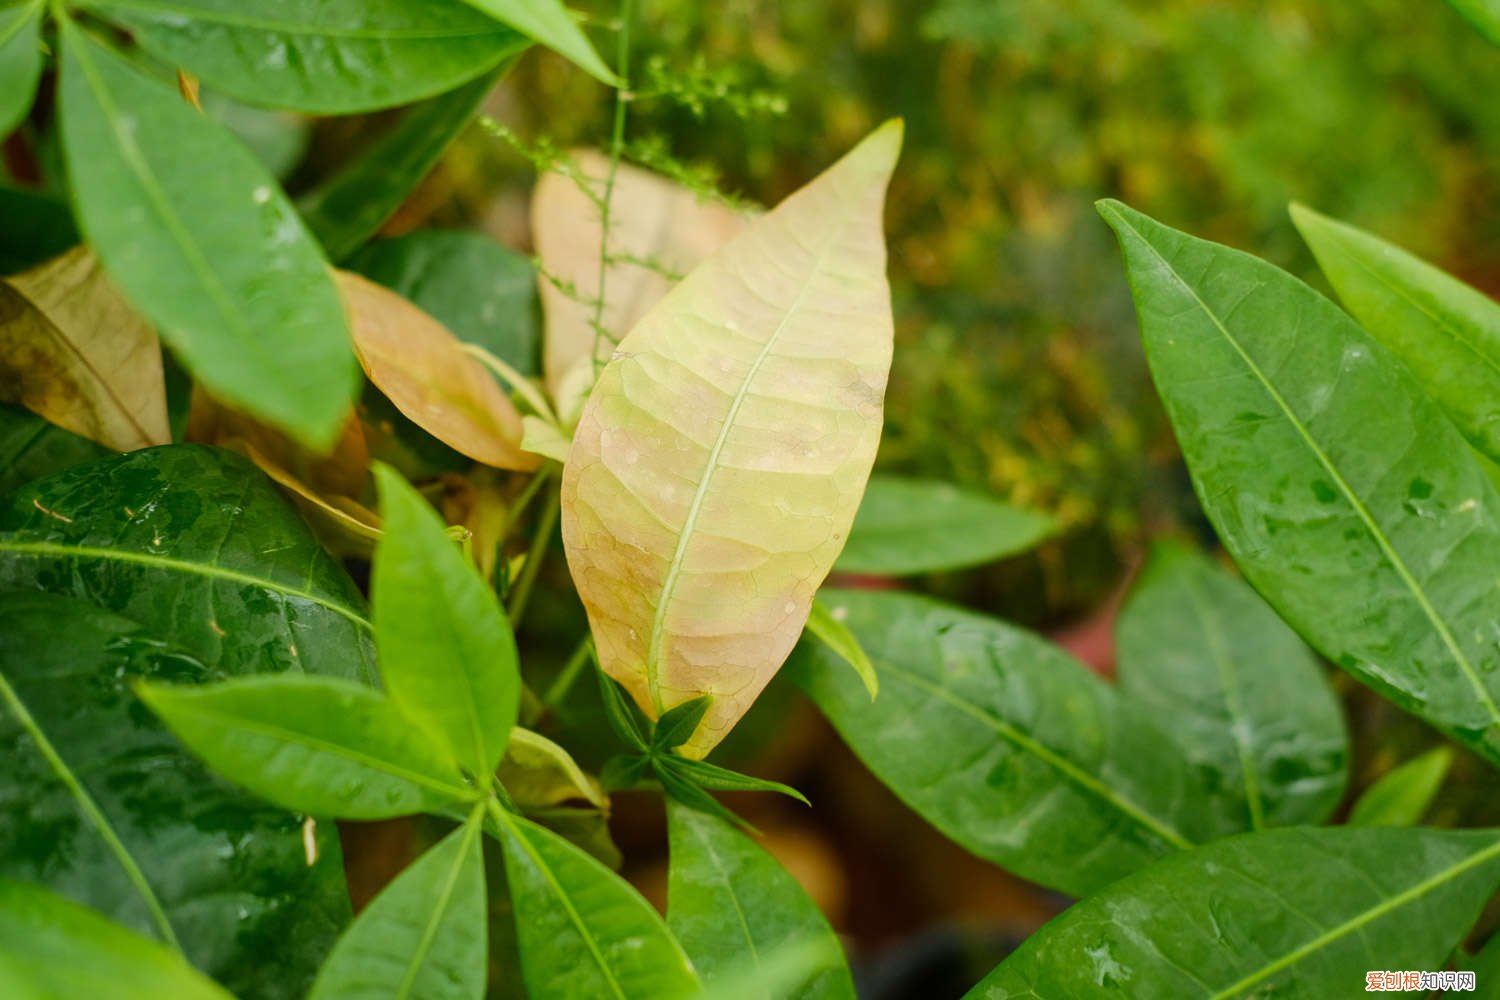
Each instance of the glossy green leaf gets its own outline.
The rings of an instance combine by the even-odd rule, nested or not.
[[[841,619],[833,614],[821,599],[815,597],[805,630],[846,662],[854,670],[866,687],[872,699],[878,696],[878,676],[868,655]]]
[[[828,649],[812,644],[802,646],[788,668],[860,758],[906,804],[966,849],[1031,880],[1079,897],[1216,832],[1209,794],[1175,745],[1146,713],[1059,649],[1014,626],[923,597],[896,592],[823,591],[831,608],[844,610],[846,623],[869,653],[882,679],[881,696],[872,702],[859,680]]]
[[[189,966],[181,956],[158,943],[142,937],[88,909],[34,885],[0,879],[0,992],[9,1000],[58,1000],[87,997],[138,998],[171,998],[175,1000],[234,1000],[233,995]]]
[[[519,53],[529,42],[459,0],[342,0],[310,3],[305,0],[258,0],[251,8],[236,0],[86,0],[101,15],[128,28],[143,48],[170,64],[185,67],[207,85],[250,104],[329,115],[350,114],[410,103],[453,89],[494,67],[501,59]]]
[[[509,733],[517,718],[520,686],[517,653],[509,622],[495,595],[453,542],[434,509],[388,465],[376,467],[384,531],[375,553],[371,591],[381,675],[390,698],[477,779],[486,784],[505,751]]]
[[[474,798],[480,793],[463,781],[456,762],[430,743],[425,733],[387,697],[364,686],[339,679],[291,675],[250,677],[199,688],[154,684],[139,688],[139,695],[183,743],[221,775],[286,808],[345,819],[380,819],[433,810],[449,803]]]
[[[27,485],[0,500],[0,587],[28,587],[78,596],[136,620],[227,675],[297,670],[374,682],[374,656],[362,598],[341,567],[326,554],[290,504],[260,470],[233,453],[195,445],[174,445],[131,453],[80,466]]]
[[[803,630],[813,598],[842,546],[874,459],[891,356],[892,332],[882,221],[885,191],[900,149],[902,125],[894,120],[879,128],[822,175],[745,228],[660,300],[620,343],[585,405],[562,478],[562,532],[572,577],[587,611],[600,663],[654,719],[681,702],[711,694],[714,704],[682,754],[701,758],[734,726],[778,670]]]
[[[1077,904],[1036,933],[967,995],[970,1000],[1025,998],[1068,1000],[1111,993],[1134,997],[1203,997],[1215,1000],[1250,997],[1326,998],[1364,995],[1367,970],[1439,970],[1500,882],[1500,840],[1493,831],[1281,829],[1240,836],[1164,860]]]
[[[1449,3],[1483,35],[1496,45],[1500,45],[1500,0],[1448,0]]]
[[[1126,260],[1150,365],[1203,506],[1223,542],[1251,583],[1314,648],[1392,700],[1500,763],[1500,645],[1495,644],[1490,596],[1497,592],[1493,568],[1500,563],[1500,496],[1452,424],[1389,353],[1330,302],[1288,274],[1251,256],[1176,232],[1116,202],[1102,202],[1100,211],[1117,231]]]
[[[1290,214],[1344,305],[1367,331],[1397,356],[1476,448],[1491,458],[1500,460],[1500,304],[1429,264],[1368,233],[1294,204]]]
[[[855,997],[852,981],[838,940],[822,914],[793,877],[772,856],[729,823],[679,804],[668,802],[670,865],[668,897],[668,925],[692,959],[707,988],[734,981],[744,984],[739,997],[769,999],[784,997],[818,1000]],[[760,963],[798,945],[816,945],[822,959],[798,982],[785,984],[774,994],[757,981]]]
[[[1411,826],[1420,823],[1440,789],[1452,762],[1452,752],[1448,747],[1439,746],[1394,768],[1382,776],[1362,794],[1353,807],[1347,821],[1349,826]]]
[[[372,242],[348,261],[348,268],[401,294],[449,329],[462,341],[483,346],[526,376],[538,373],[538,337],[536,325],[536,271],[529,259],[479,233],[439,230],[421,230],[404,236]]]
[[[1044,514],[1019,508],[982,495],[962,490],[943,481],[872,475],[843,550],[834,568],[840,572],[879,575],[905,575],[958,569],[1004,558],[1030,549],[1055,531],[1055,523]]]
[[[1324,822],[1341,799],[1347,779],[1347,737],[1338,703],[1315,656],[1249,587],[1192,550],[1172,544],[1159,544],[1117,621],[1117,683],[1123,692],[1150,710],[1229,808],[1224,832]]]
[[[331,260],[340,262],[366,243],[395,212],[427,174],[454,138],[466,127],[487,94],[515,60],[507,58],[495,69],[460,87],[405,110],[398,122],[326,179],[298,198],[297,208]]]
[[[0,9],[0,139],[14,131],[30,111],[43,67],[43,52],[40,34],[40,28],[44,6],[42,0],[30,0]]]
[[[425,1000],[480,1000],[486,991],[488,938],[485,876],[481,844],[480,812],[411,864],[372,901],[334,947],[307,1000],[388,1000],[406,998]]]
[[[27,482],[109,454],[108,450],[92,441],[61,429],[19,406],[0,404],[0,495]]]
[[[740,773],[700,760],[672,756],[657,759],[658,768],[664,767],[701,788],[722,791],[767,791],[785,795],[807,805],[811,805],[804,795],[789,785]]]
[[[212,395],[319,448],[332,445],[348,414],[358,380],[343,310],[321,253],[276,183],[247,150],[168,87],[145,76],[66,17],[61,23],[61,133],[74,204],[85,236],[121,288]]]
[[[471,6],[490,15],[565,57],[608,86],[624,85],[604,64],[566,6],[559,0],[464,0]]]
[[[272,998],[300,994],[350,913],[337,834],[332,822],[304,827],[304,817],[280,811],[212,776],[133,696],[131,684],[144,680],[190,683],[213,679],[212,671],[139,625],[74,598],[28,591],[0,594],[0,759],[0,876],[40,882],[130,928],[166,942],[178,942],[191,960],[243,996]],[[277,961],[271,964],[237,944],[242,940],[277,941]],[[68,996],[118,996],[108,991],[64,993]],[[0,931],[0,951],[15,939]]]
[[[0,217],[6,221],[0,228],[0,275],[11,275],[38,265],[58,255],[80,241],[69,207],[61,201],[41,193],[0,186]]]
[[[689,961],[655,910],[625,882],[583,851],[535,823],[506,814],[500,828],[526,986],[531,1000],[590,1000],[599,996],[626,1000],[669,1000],[696,995],[700,985]]]

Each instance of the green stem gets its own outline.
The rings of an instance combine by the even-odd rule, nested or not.
[[[629,88],[629,64],[634,0],[622,0],[619,19],[616,74],[622,83],[616,94],[608,167],[601,205],[601,225],[597,288],[591,323],[595,335],[592,359],[596,378],[601,368],[600,349],[605,333],[602,322],[606,296],[606,281],[610,261],[609,240],[613,192],[618,168],[623,152],[628,103],[632,98]]]
[[[518,629],[553,530],[556,525],[560,508],[560,490],[549,494],[548,500],[538,520],[537,529],[528,552],[519,578],[508,602],[507,611],[514,629]]]
[[[592,650],[592,637],[586,636],[580,643],[548,689],[542,699],[541,708],[543,712],[555,708],[567,695],[579,676],[590,661]]]
[[[553,474],[556,468],[555,464],[549,462],[540,469],[525,486],[510,507],[507,517],[507,531],[517,523],[542,486]]]

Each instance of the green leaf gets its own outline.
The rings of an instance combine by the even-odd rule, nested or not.
[[[1387,772],[1368,788],[1355,803],[1347,820],[1349,826],[1412,826],[1420,823],[1440,789],[1452,762],[1452,752],[1448,747],[1439,746]]]
[[[1335,828],[1279,830],[1243,835],[1164,860],[1075,905],[1030,938],[967,995],[972,1000],[1001,1000],[1008,997],[1069,998],[1115,993],[1141,997],[1295,997],[1318,998],[1362,995],[1367,970],[1440,969],[1500,881],[1500,840],[1494,832]]]
[[[328,115],[351,114],[411,103],[458,87],[526,48],[528,41],[456,0],[364,0],[358,3],[309,3],[304,0],[259,0],[251,7],[233,0],[89,0],[87,6],[127,28],[142,47],[169,64],[185,67],[208,86],[250,104]]]
[[[464,0],[471,6],[510,26],[568,59],[604,84],[613,87],[624,87],[623,83],[604,64],[566,6],[559,0]]]
[[[391,699],[485,787],[505,751],[509,733],[518,715],[520,681],[516,649],[509,622],[495,595],[449,537],[443,523],[431,506],[391,468],[381,465],[374,469],[380,497],[384,531],[375,553],[371,590],[382,681]]]
[[[1487,599],[1500,558],[1500,497],[1459,433],[1399,363],[1333,304],[1285,272],[1247,255],[1173,231],[1116,202],[1102,202],[1100,211],[1115,228],[1125,254],[1150,365],[1206,513],[1249,581],[1314,648],[1392,700],[1500,764],[1500,656]]]
[[[677,749],[692,735],[711,706],[712,696],[702,696],[681,703],[663,714],[653,728],[651,744],[653,752],[668,753]]]
[[[601,665],[654,719],[681,702],[712,694],[714,702],[683,754],[702,758],[732,728],[779,669],[803,630],[814,595],[841,549],[876,452],[893,333],[882,224],[885,190],[899,151],[903,126],[894,120],[878,129],[823,174],[748,226],[661,299],[620,343],[585,405],[562,478],[562,532],[571,573],[588,614]]]
[[[590,1000],[596,997],[614,997],[623,1000],[665,1000],[696,995],[699,985],[691,964],[656,912],[623,880],[580,849],[532,822],[504,813],[499,817],[507,874],[528,995],[534,1000]]]
[[[411,997],[423,1000],[477,1000],[484,996],[487,973],[488,934],[485,875],[481,845],[481,805],[470,819],[408,867],[372,901],[334,947],[307,1000],[382,1000]]]
[[[895,576],[960,569],[1011,556],[1032,548],[1056,530],[1055,522],[1044,514],[1020,508],[939,481],[883,476],[872,476],[835,569],[839,572]]]
[[[286,808],[345,819],[381,819],[434,810],[451,802],[476,798],[481,792],[463,782],[456,761],[431,744],[425,733],[388,698],[364,686],[337,679],[294,675],[250,677],[194,689],[154,683],[140,687],[138,694],[184,744],[225,777]]]
[[[374,656],[361,596],[342,569],[325,553],[289,503],[264,474],[236,454],[195,445],[174,445],[131,453],[80,466],[24,486],[0,500],[0,587],[41,589],[78,596],[134,619],[227,675],[297,670],[374,682]]]
[[[854,669],[867,689],[872,700],[878,696],[879,682],[874,667],[867,654],[841,619],[834,614],[823,600],[815,597],[805,630],[820,641],[832,652]]]
[[[565,749],[549,739],[527,729],[516,727],[511,729],[505,755],[498,770],[498,778],[513,801],[522,809],[559,806],[570,801],[585,801],[602,810],[607,808],[607,801],[594,780],[585,774]]]
[[[811,804],[797,789],[785,784],[740,773],[700,760],[671,756],[657,758],[658,767],[664,767],[701,788],[724,791],[768,791],[788,796],[806,805]]]
[[[39,0],[30,1],[0,9],[0,138],[7,136],[24,120],[31,108],[43,67],[43,51],[40,32],[44,4]]]
[[[538,373],[538,337],[536,325],[536,272],[530,260],[479,233],[424,229],[398,238],[378,240],[367,245],[348,262],[348,268],[397,292],[443,324],[461,340],[485,347],[525,376]]]
[[[639,712],[618,683],[600,670],[596,673],[607,720],[618,737],[634,749],[644,752],[648,750],[643,728],[638,718]]]
[[[94,442],[61,429],[19,406],[0,404],[0,495],[28,482],[110,454],[108,450]]]
[[[168,87],[147,77],[65,17],[61,21],[61,134],[74,203],[84,234],[114,279],[198,379],[217,398],[286,431],[316,449],[332,446],[348,414],[359,378],[342,307],[321,254],[277,184],[247,150]]]
[[[1449,3],[1485,37],[1496,45],[1500,45],[1500,0],[1449,0]]]
[[[1487,943],[1473,957],[1460,955],[1459,968],[1475,971],[1477,983],[1492,983],[1500,981],[1500,933],[1492,933]]]
[[[1341,300],[1356,320],[1411,371],[1428,395],[1438,402],[1469,441],[1491,459],[1500,460],[1500,304],[1429,264],[1372,235],[1294,203],[1291,216]]]
[[[213,678],[209,669],[135,623],[73,598],[20,590],[0,595],[0,782],[0,876],[40,882],[138,932],[181,946],[191,960],[246,998],[299,995],[350,914],[336,829],[276,809],[214,777],[166,731],[132,693],[131,684],[143,680],[200,682]],[[275,963],[235,944],[242,939],[278,941]],[[63,996],[120,996],[108,990],[65,992]],[[0,952],[17,938],[0,931]]]
[[[497,80],[515,63],[514,58],[503,60],[496,69],[464,85],[406,109],[397,123],[331,175],[297,199],[297,208],[331,260],[340,262],[362,246],[397,210],[470,120]]]
[[[0,879],[0,992],[9,1000],[59,1000],[72,997],[167,998],[174,1000],[234,1000],[234,996],[190,967],[181,956],[106,919],[95,912],[34,885]]]
[[[1250,588],[1189,548],[1159,543],[1117,622],[1118,688],[1161,719],[1171,721],[1166,730],[1228,807],[1223,832],[1323,822],[1340,802],[1347,779],[1347,737],[1339,706],[1315,657]]]
[[[846,622],[874,661],[883,681],[881,696],[873,702],[845,665],[823,647],[802,646],[792,663],[792,677],[805,689],[859,757],[906,804],[966,849],[1023,877],[1076,896],[1086,895],[1174,850],[1188,847],[1214,833],[1210,797],[1176,747],[1145,713],[1059,649],[1014,626],[918,596],[895,592],[824,591],[830,607],[846,609]]]
[[[0,217],[6,221],[0,228],[0,275],[11,275],[38,265],[58,255],[80,241],[70,212],[66,204],[45,194],[0,186]]]
[[[748,999],[793,996],[807,1000],[854,999],[853,985],[838,938],[802,887],[772,856],[729,823],[671,801],[667,806],[670,849],[668,923],[709,989],[733,979],[744,984],[747,971],[754,985],[760,962],[795,946],[816,946],[822,960],[799,982],[785,984],[776,994],[748,988],[739,995]]]

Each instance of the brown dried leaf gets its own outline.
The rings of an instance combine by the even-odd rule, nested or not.
[[[617,169],[611,203],[610,252],[617,260],[606,268],[606,304],[599,322],[615,339],[596,337],[593,301],[598,298],[601,225],[599,206],[572,178],[555,173],[545,174],[537,184],[532,204],[532,225],[536,249],[546,274],[573,287],[569,295],[545,275],[538,280],[545,314],[544,368],[548,392],[557,400],[568,371],[592,357],[597,342],[599,361],[607,360],[615,345],[667,291],[682,276],[739,232],[747,220],[726,206],[702,199],[698,194],[652,172],[623,163]],[[609,159],[597,150],[573,150],[571,158],[592,191],[602,197]]]
[[[447,328],[400,295],[350,272],[338,271],[335,277],[349,313],[356,353],[368,377],[408,419],[448,446],[483,464],[514,470],[531,470],[541,463],[539,458],[520,449],[523,432],[520,414],[500,386],[479,362],[463,351],[461,343]]]
[[[92,254],[80,246],[23,274],[0,281],[0,400],[17,403],[61,427],[121,452],[170,442],[159,341],[154,332],[115,289]]]

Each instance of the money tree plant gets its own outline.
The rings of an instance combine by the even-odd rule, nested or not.
[[[1014,555],[1055,530],[1048,517],[928,481],[872,475],[894,342],[882,215],[903,132],[890,121],[770,211],[747,212],[620,161],[630,73],[628,3],[611,72],[566,10],[551,0],[381,0],[371,3],[26,0],[0,5],[0,125],[49,185],[0,189],[0,747],[0,996],[225,998],[853,998],[856,984],[841,941],[808,895],[716,792],[801,793],[714,762],[713,752],[779,674],[801,688],[874,775],[935,829],[984,860],[1078,900],[974,986],[973,997],[1339,997],[1415,973],[1460,985],[1500,977],[1500,950],[1459,948],[1500,881],[1500,832],[1419,827],[1451,757],[1444,750],[1395,769],[1343,813],[1351,750],[1320,654],[1491,762],[1500,760],[1492,570],[1500,547],[1493,479],[1500,306],[1375,238],[1299,208],[1296,218],[1355,318],[1268,263],[1175,232],[1113,201],[1100,206],[1124,247],[1148,354],[1206,511],[1243,575],[1177,542],[1157,546],[1118,619],[1119,677],[1109,682],[1027,629],[896,586],[895,581]],[[514,59],[535,40],[620,90],[609,152],[550,152],[533,200],[534,260],[475,233],[426,230],[373,239]],[[267,148],[245,138],[256,108],[332,117],[401,106],[386,131],[290,198]],[[612,794],[659,796],[671,858],[664,915],[623,878],[606,823]],[[526,619],[555,538],[588,623],[555,676],[536,669]],[[415,859],[355,907],[344,861],[361,850],[357,824],[417,816],[430,835]],[[548,725],[568,690],[597,700],[616,752],[595,776]]]

